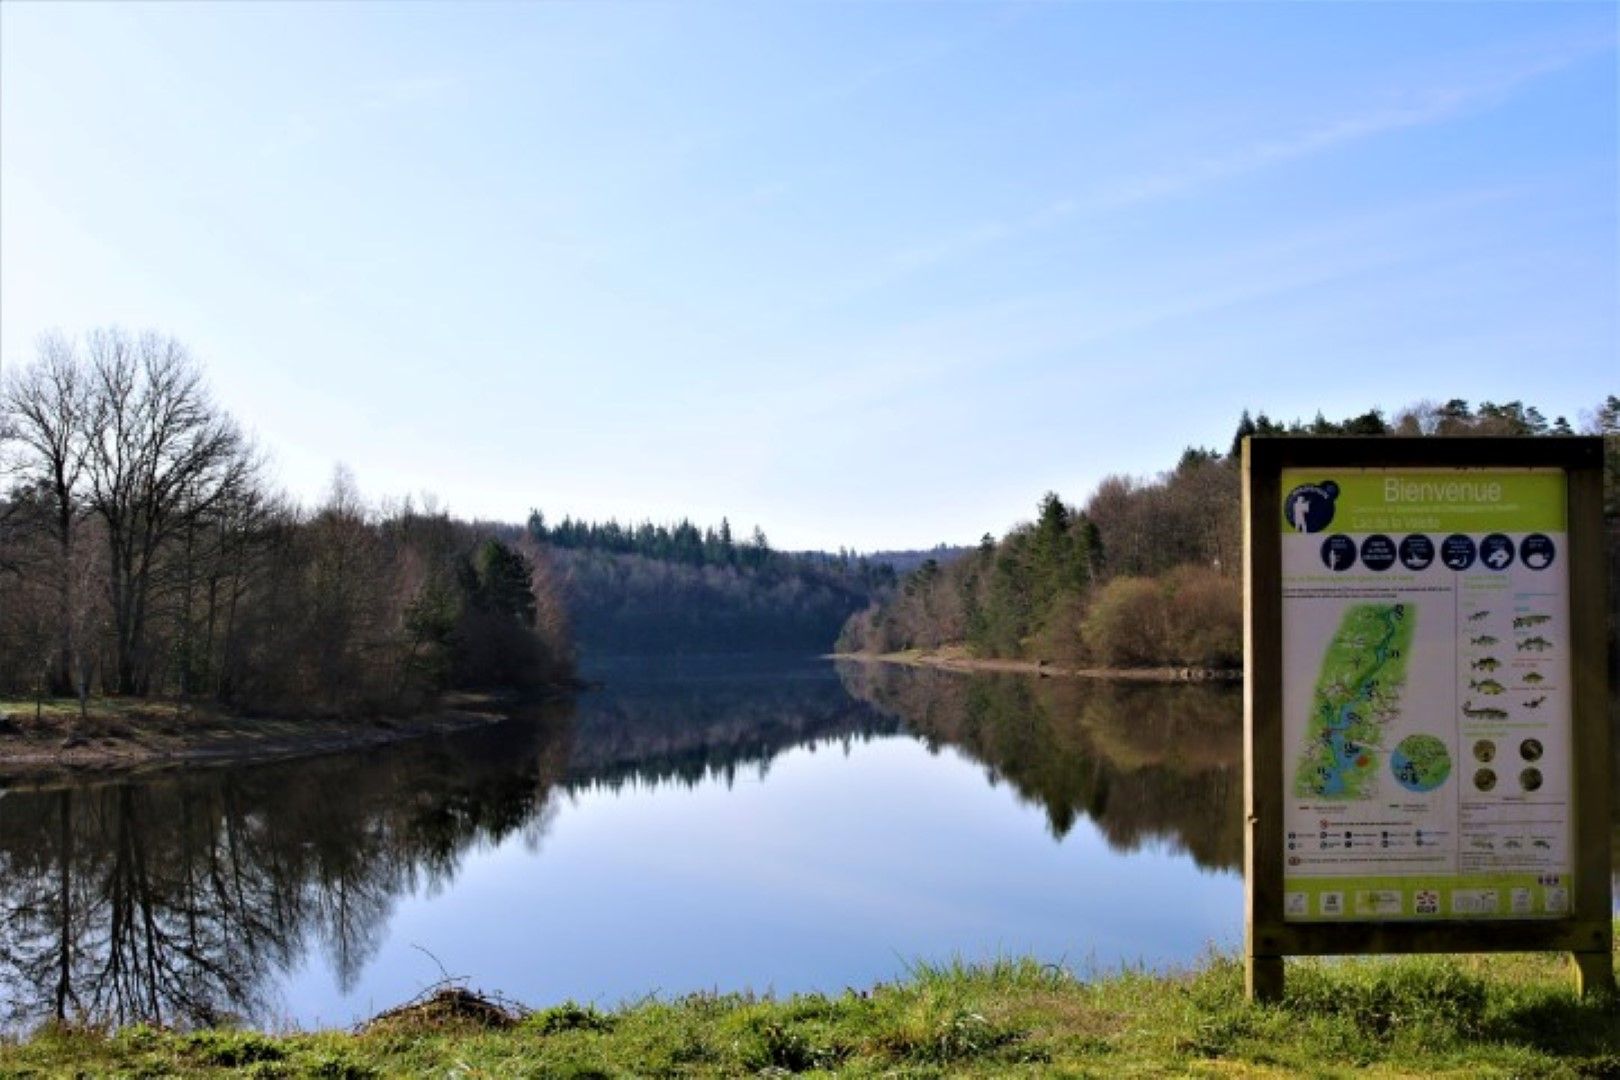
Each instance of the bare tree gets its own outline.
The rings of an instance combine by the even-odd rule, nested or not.
[[[13,545],[21,514],[18,501],[9,495],[12,479],[21,468],[19,457],[20,446],[16,437],[15,424],[8,409],[0,401],[0,585],[4,585],[7,578],[20,578],[21,568],[13,552]]]
[[[178,340],[151,333],[133,338],[115,329],[92,333],[89,346],[94,412],[86,461],[90,502],[105,528],[109,559],[108,595],[113,635],[113,690],[136,695],[148,691],[152,675],[147,626],[160,590],[171,583],[165,577],[166,546],[201,516],[252,483],[256,463],[235,423],[212,404],[199,370]]]
[[[89,426],[91,411],[88,380],[71,341],[58,333],[41,338],[36,362],[7,380],[0,392],[0,408],[9,434],[20,449],[17,471],[22,482],[33,489],[49,507],[46,519],[56,554],[54,573],[57,594],[56,649],[48,681],[52,693],[67,693],[72,689],[73,649],[71,618],[74,607],[74,536],[82,508],[81,491],[91,433]]]

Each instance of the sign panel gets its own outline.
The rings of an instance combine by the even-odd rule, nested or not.
[[[1287,921],[1467,920],[1540,920],[1571,915],[1570,593],[1566,560],[1568,518],[1563,470],[1296,470],[1281,473],[1281,587],[1283,591],[1283,912]]]
[[[1274,528],[1280,531],[1283,917],[1286,922],[1488,921],[1555,920],[1571,917],[1574,882],[1572,687],[1566,472],[1561,469],[1283,468]]]
[[[1288,956],[1438,952],[1567,951],[1580,993],[1599,994],[1614,988],[1610,801],[1613,795],[1605,656],[1607,576],[1603,517],[1604,442],[1596,438],[1258,438],[1244,439],[1245,699],[1245,973],[1251,1000],[1279,1000]]]

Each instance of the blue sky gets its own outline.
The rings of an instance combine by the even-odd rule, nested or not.
[[[1047,488],[1079,502],[1103,475],[1163,470],[1190,444],[1225,446],[1243,407],[1285,418],[1397,408],[1423,398],[1520,399],[1572,420],[1620,387],[1620,184],[1617,174],[1617,6],[1572,4],[1108,5],[41,4],[0,5],[0,363],[25,363],[46,328],[157,327],[186,341],[205,364],[218,397],[263,443],[286,490],[313,500],[341,460],[372,498],[433,491],[456,513],[519,520],[528,512],[762,524],[776,546],[873,548],[969,541],[1028,517]]]

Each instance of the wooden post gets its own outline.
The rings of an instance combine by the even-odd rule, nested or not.
[[[1279,1000],[1284,993],[1284,962],[1265,929],[1283,922],[1283,855],[1279,825],[1282,811],[1281,716],[1281,588],[1280,535],[1275,518],[1281,505],[1280,470],[1270,444],[1244,441],[1242,454],[1245,587],[1245,765],[1244,778],[1245,806],[1246,988],[1251,1001]]]
[[[1616,994],[1616,984],[1611,950],[1602,952],[1574,952],[1570,954],[1575,990],[1579,997],[1588,1000]]]
[[[1276,956],[1262,956],[1249,953],[1246,957],[1246,970],[1245,987],[1248,1000],[1258,1003],[1271,1003],[1281,1001],[1285,991],[1284,957]]]
[[[1577,993],[1585,999],[1614,991],[1611,853],[1607,841],[1615,779],[1610,774],[1611,753],[1606,680],[1607,589],[1602,508],[1602,470],[1595,467],[1569,471],[1569,506],[1571,665],[1574,691],[1572,729],[1574,756],[1573,798],[1576,892],[1574,898],[1574,914],[1592,925],[1591,942],[1570,952]]]

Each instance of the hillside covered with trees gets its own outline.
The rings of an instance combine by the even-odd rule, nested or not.
[[[587,655],[783,651],[814,653],[827,652],[847,619],[897,582],[897,572],[886,556],[859,556],[851,551],[792,553],[775,550],[757,525],[746,539],[735,538],[729,520],[701,529],[686,519],[672,525],[593,523],[567,518],[554,525],[534,510],[520,538],[548,551],[564,596],[579,647]]]
[[[1533,405],[1451,402],[1410,406],[1388,420],[1377,409],[1336,422],[1324,418],[1284,424],[1244,412],[1227,450],[1188,448],[1174,468],[1148,481],[1109,476],[1079,508],[1051,492],[1041,500],[1035,521],[1017,525],[998,541],[987,533],[976,550],[952,561],[930,560],[906,576],[892,593],[850,618],[839,637],[839,652],[873,654],[961,645],[979,657],[1042,660],[1069,665],[1238,667],[1242,650],[1240,480],[1240,440],[1249,435],[1306,436],[1310,435],[1411,436],[1496,435],[1557,436],[1575,433],[1563,416],[1549,421]],[[1620,576],[1620,398],[1609,396],[1584,426],[1607,439],[1606,504],[1612,581]]]
[[[211,399],[200,366],[171,337],[92,332],[82,344],[60,336],[45,340],[34,363],[7,374],[0,395],[0,695],[87,697],[92,694],[208,700],[239,711],[295,716],[414,711],[449,687],[528,688],[569,680],[573,657],[561,591],[543,549],[520,536],[508,543],[485,529],[404,504],[384,510],[368,508],[341,467],[321,505],[305,508],[270,490],[262,457],[234,419]]]

